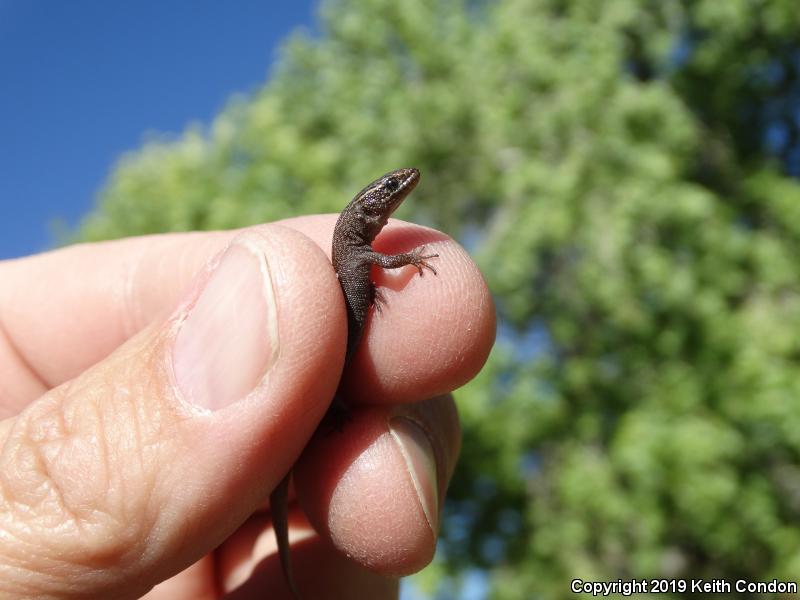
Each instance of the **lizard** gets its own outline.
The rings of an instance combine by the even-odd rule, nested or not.
[[[421,277],[427,268],[436,275],[436,269],[427,262],[439,254],[425,254],[425,247],[420,247],[406,253],[390,255],[377,252],[372,247],[372,243],[387,222],[390,216],[416,186],[420,179],[420,171],[414,168],[402,168],[388,173],[372,182],[355,195],[339,215],[332,235],[332,263],[344,296],[347,315],[347,342],[344,365],[348,366],[362,337],[370,307],[374,305],[378,312],[384,299],[370,278],[372,264],[389,270],[413,264]],[[270,494],[270,510],[284,577],[294,597],[299,598],[292,572],[288,534],[288,493],[291,470]],[[341,422],[344,406],[338,390],[325,418]]]

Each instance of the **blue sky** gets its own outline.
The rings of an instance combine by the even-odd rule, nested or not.
[[[238,0],[234,3],[205,0],[110,2],[103,0],[68,2],[37,0],[0,0],[0,259],[31,254],[53,246],[52,223],[57,219],[73,227],[93,206],[95,195],[120,154],[137,147],[148,131],[178,132],[191,122],[209,122],[233,93],[251,91],[266,80],[279,43],[297,27],[313,28],[316,2],[311,0],[281,1]]]

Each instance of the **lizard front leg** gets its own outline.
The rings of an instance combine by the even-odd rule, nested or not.
[[[438,258],[439,254],[425,254],[425,246],[414,249],[411,252],[391,255],[384,254],[372,251],[366,254],[364,258],[371,263],[379,266],[383,268],[398,268],[410,264],[415,266],[422,277],[425,268],[429,269],[435,276],[437,273],[435,269],[427,260],[434,258]]]

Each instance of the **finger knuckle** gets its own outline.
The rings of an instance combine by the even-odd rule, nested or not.
[[[118,455],[111,451],[112,427],[101,402],[84,398],[78,403],[66,401],[62,391],[54,391],[34,404],[17,419],[3,448],[0,463],[0,528],[13,543],[5,545],[7,553],[23,547],[29,570],[48,569],[50,573],[74,574],[76,569],[81,571],[103,569],[111,565],[124,566],[128,558],[141,551],[147,528],[146,523],[130,516],[145,514],[137,509],[136,503],[146,502],[146,494],[142,494],[141,479],[136,480],[138,491],[134,491],[130,468],[120,468]],[[128,462],[137,463],[137,457],[129,455]]]

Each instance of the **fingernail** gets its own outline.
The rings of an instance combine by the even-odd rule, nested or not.
[[[407,466],[424,514],[434,534],[438,531],[438,481],[435,457],[433,448],[423,429],[415,422],[405,417],[396,417],[390,420],[389,427],[393,438],[399,447]]]
[[[263,378],[277,356],[278,344],[277,306],[266,256],[256,246],[245,241],[236,241],[227,249],[180,328],[174,346],[174,371],[178,386],[187,400],[195,405],[212,410],[223,408],[245,397]]]

